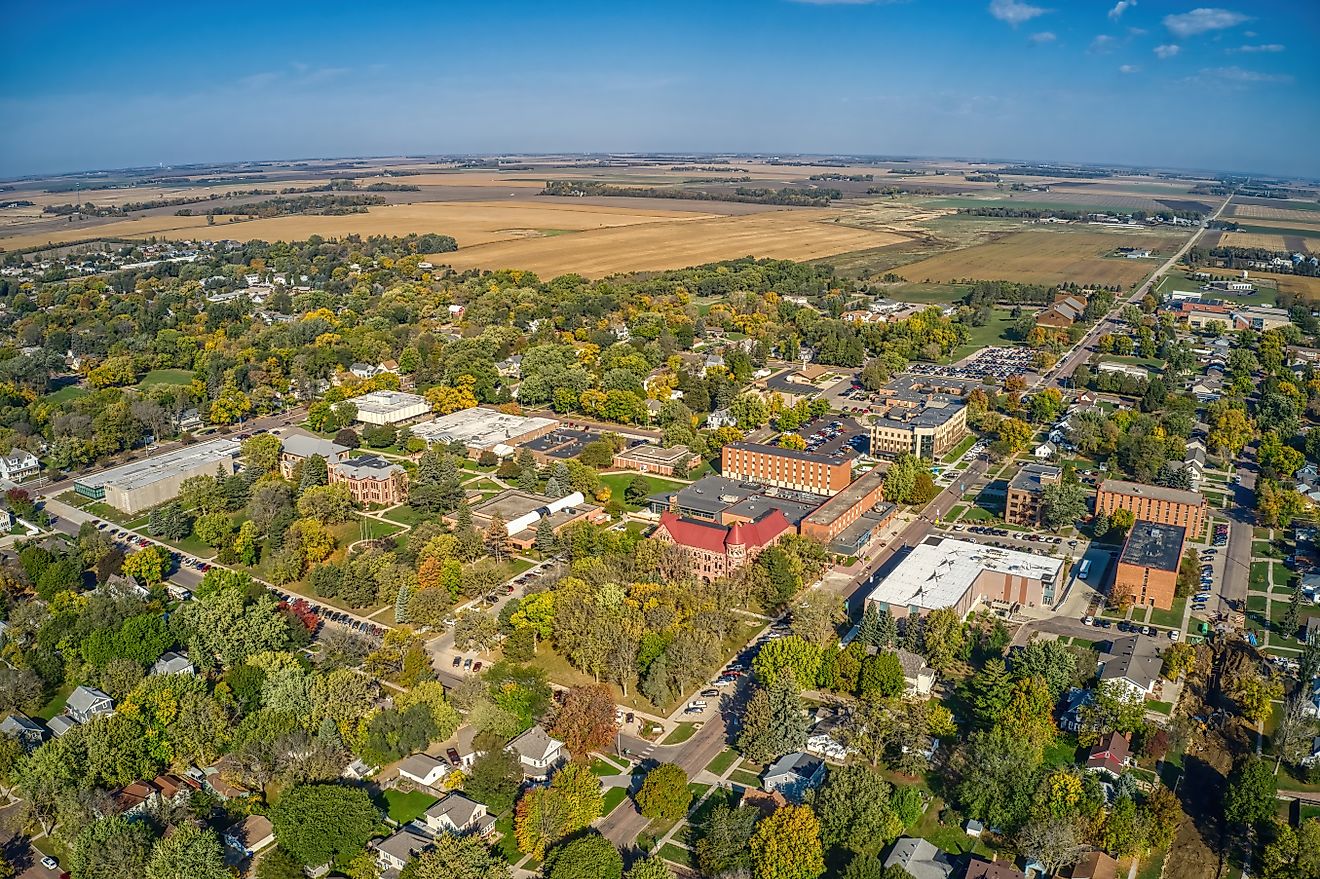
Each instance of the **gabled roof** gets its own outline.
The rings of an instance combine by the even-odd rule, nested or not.
[[[965,875],[965,879],[1024,879],[1024,874],[1009,862],[1003,861],[987,861],[977,858],[973,858],[968,865]]]
[[[446,762],[428,754],[420,753],[411,755],[400,761],[398,768],[400,772],[405,772],[418,777],[425,777],[438,767],[447,766]]]
[[[782,756],[766,769],[764,776],[766,780],[783,776],[794,776],[804,779],[812,779],[824,764],[819,758],[802,752],[796,752]]]
[[[35,733],[39,735],[44,735],[45,729],[39,724],[20,712],[14,712],[0,722],[0,733],[18,736]]]
[[[525,759],[539,761],[547,759],[556,751],[563,747],[563,743],[551,737],[545,729],[539,725],[535,725],[517,736],[509,742],[507,747],[513,750]]]
[[[446,817],[456,827],[462,829],[470,825],[485,808],[482,804],[476,802],[457,792],[451,792],[437,803],[428,808],[424,814],[428,819]]]
[[[95,688],[84,685],[80,685],[72,691],[66,702],[66,706],[80,712],[89,710],[99,702],[105,701],[113,702],[110,696]]]
[[[1154,639],[1139,635],[1113,639],[1109,648],[1101,657],[1103,668],[1100,674],[1100,680],[1125,679],[1147,690],[1151,689],[1157,681],[1163,666],[1158,644]]]

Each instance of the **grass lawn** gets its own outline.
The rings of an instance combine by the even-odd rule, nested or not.
[[[405,792],[396,790],[386,790],[383,795],[386,805],[387,817],[399,824],[405,824],[418,818],[431,806],[438,802],[439,798],[420,791]]]
[[[624,768],[616,765],[612,762],[597,756],[592,761],[589,768],[592,773],[597,776],[604,776],[620,774],[626,771]]]
[[[1262,557],[1274,559],[1282,559],[1283,555],[1282,551],[1270,541],[1253,541],[1252,546],[1252,555],[1255,557]]]
[[[981,855],[988,855],[989,851],[980,841],[968,836],[960,827],[944,825],[938,819],[944,803],[936,797],[919,822],[909,831],[910,835],[926,839],[944,851],[956,855],[972,852]]]
[[[1013,322],[1011,309],[993,308],[988,322],[983,326],[970,328],[969,337],[967,343],[953,351],[949,359],[958,360],[983,348],[991,346],[1011,346],[1017,343],[1005,335]]]
[[[1149,620],[1150,624],[1171,628],[1177,628],[1181,626],[1187,599],[1179,598],[1174,601],[1170,610],[1164,610],[1156,608],[1151,609]]]
[[[1265,612],[1267,604],[1269,600],[1267,596],[1263,595],[1249,595],[1247,599],[1247,607],[1248,611]]]
[[[1075,761],[1076,753],[1079,747],[1076,737],[1061,731],[1056,737],[1054,743],[1046,749],[1043,756],[1044,764],[1050,766],[1061,766],[1072,765]]]
[[[439,514],[433,514],[418,510],[406,504],[380,513],[383,518],[408,526],[415,526],[426,521],[435,521],[439,519]]]
[[[974,445],[977,440],[976,434],[969,434],[942,458],[943,461],[948,462],[956,461]]]
[[[361,521],[366,523],[367,532],[368,536],[374,539],[389,536],[398,533],[404,529],[401,525],[392,524],[368,517],[361,517]]]
[[[739,755],[729,747],[721,752],[706,766],[706,770],[718,776],[722,776],[725,772],[738,761]]]
[[[667,842],[657,851],[661,858],[689,869],[692,865],[692,851],[681,847],[672,842]]]
[[[1168,854],[1168,848],[1162,848],[1151,851],[1140,863],[1136,875],[1136,879],[1158,879],[1162,874],[1165,860]]]
[[[194,371],[181,369],[159,369],[148,372],[139,383],[139,387],[144,387],[159,384],[184,386],[190,384],[194,378]]]
[[[691,738],[697,732],[697,725],[693,723],[681,722],[677,726],[661,743],[663,745],[671,745],[680,744]]]
[[[650,475],[630,472],[605,474],[601,476],[602,483],[611,489],[611,499],[616,499],[623,503],[625,509],[631,511],[641,510],[642,506],[630,503],[625,500],[626,489],[633,479],[640,477],[644,479],[649,486],[647,494],[653,494],[665,491],[675,491],[687,484]]]
[[[62,712],[69,695],[77,685],[73,683],[67,683],[53,694],[52,698],[33,716],[37,719],[48,721]]]
[[[602,815],[608,815],[624,801],[628,798],[628,790],[623,787],[614,787],[606,790],[603,795]]]
[[[174,547],[185,553],[201,559],[211,559],[217,551],[192,535],[178,540],[172,540],[164,538],[157,538],[162,542]]]
[[[1271,566],[1271,583],[1278,588],[1280,586],[1288,588],[1290,592],[1295,586],[1297,579],[1297,572],[1288,569],[1282,562],[1274,562]]]
[[[753,773],[743,769],[737,769],[730,774],[729,779],[733,782],[749,788],[759,788],[760,784],[760,780],[758,776]]]
[[[963,513],[962,518],[965,521],[976,522],[993,520],[996,517],[988,510],[980,506],[972,506]]]
[[[1146,701],[1146,708],[1166,716],[1170,716],[1173,708],[1173,704],[1168,702]]]
[[[70,385],[46,395],[41,399],[45,402],[60,404],[87,395],[88,391],[76,385]]]
[[[1268,591],[1269,573],[1270,562],[1252,562],[1251,565],[1249,579],[1249,588],[1253,590],[1262,591]]]
[[[964,505],[958,504],[951,508],[945,518],[948,521],[956,521],[968,508]]]
[[[495,847],[505,858],[511,864],[516,863],[522,856],[518,849],[514,833],[514,823],[512,815],[507,813],[496,819],[495,828],[501,836],[500,840]]]

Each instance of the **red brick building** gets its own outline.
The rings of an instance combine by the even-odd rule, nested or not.
[[[387,506],[401,503],[407,499],[407,473],[401,466],[374,456],[341,460],[328,468],[328,480],[330,484],[346,484],[354,501],[361,504]]]
[[[757,443],[737,442],[723,446],[721,461],[721,475],[725,477],[804,492],[832,496],[847,488],[851,481],[851,461],[842,456],[829,456]]]
[[[1130,510],[1137,520],[1184,528],[1190,539],[1199,539],[1204,533],[1208,508],[1206,500],[1198,492],[1117,480],[1105,480],[1097,487],[1096,512],[1111,516],[1116,509]]]
[[[780,510],[772,509],[755,521],[748,523],[737,522],[729,527],[682,518],[671,512],[663,512],[653,537],[679,546],[685,550],[694,576],[704,580],[712,580],[729,575],[751,562],[766,548],[773,545],[784,535],[793,533],[794,528]]]

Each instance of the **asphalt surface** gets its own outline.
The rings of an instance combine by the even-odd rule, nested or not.
[[[1236,471],[1240,483],[1233,487],[1233,507],[1228,511],[1229,523],[1229,539],[1226,547],[1220,550],[1227,557],[1224,573],[1220,580],[1220,593],[1224,606],[1220,610],[1244,613],[1248,592],[1254,530],[1254,504],[1256,477],[1255,448],[1249,446],[1238,459]]]

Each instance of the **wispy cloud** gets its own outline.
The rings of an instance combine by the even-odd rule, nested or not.
[[[991,0],[989,7],[990,14],[997,19],[1016,26],[1046,13],[1047,9],[1016,0]]]
[[[1101,34],[1096,36],[1092,41],[1089,47],[1090,52],[1096,54],[1104,54],[1112,51],[1115,47],[1117,40],[1113,36]]]
[[[1028,39],[1031,43],[1041,44],[1050,43],[1057,40],[1056,33],[1045,31],[1032,34]]]
[[[1250,20],[1250,16],[1234,11],[1224,9],[1203,7],[1194,9],[1186,13],[1165,15],[1163,22],[1170,32],[1181,38],[1185,38],[1212,31],[1228,29]]]
[[[1141,68],[1139,66],[1130,64],[1124,64],[1119,67],[1119,72],[1123,74],[1134,74],[1139,72]]]
[[[1229,51],[1241,53],[1277,53],[1284,52],[1286,47],[1281,44],[1273,44],[1244,45]]]
[[[1163,44],[1155,47],[1153,51],[1156,56],[1161,59],[1166,59],[1171,58],[1179,54],[1181,47],[1176,44]]]
[[[1108,17],[1112,20],[1118,20],[1126,10],[1137,5],[1136,0],[1119,0],[1116,4],[1108,13]]]
[[[1201,82],[1214,82],[1225,84],[1245,85],[1263,83],[1293,83],[1293,76],[1286,74],[1272,74],[1243,68],[1236,66],[1223,67],[1202,69],[1193,80]]]

